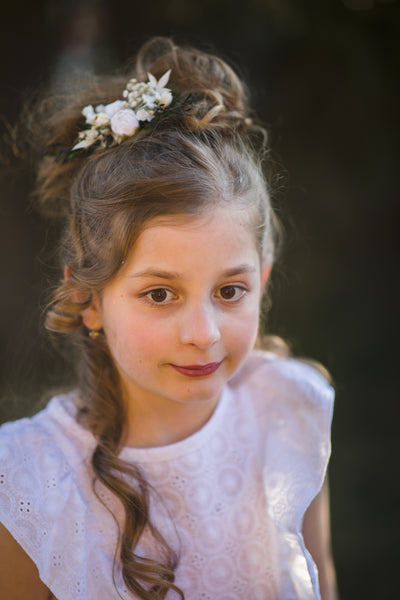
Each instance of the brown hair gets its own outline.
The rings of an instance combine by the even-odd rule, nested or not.
[[[92,459],[96,485],[100,481],[121,500],[125,510],[125,523],[120,533],[119,554],[124,579],[128,589],[142,599],[164,598],[170,588],[184,596],[174,584],[174,572],[179,558],[149,519],[149,487],[138,465],[128,465],[118,457],[124,438],[124,407],[120,381],[104,335],[92,341],[82,323],[81,311],[89,305],[94,291],[99,293],[120,268],[141,230],[149,219],[162,215],[202,215],[216,205],[233,205],[244,211],[255,236],[261,260],[271,262],[274,246],[275,224],[261,162],[266,155],[264,131],[250,121],[246,90],[232,69],[219,58],[196,50],[179,48],[168,39],[156,39],[145,45],[139,53],[134,71],[123,77],[112,77],[89,85],[49,117],[49,102],[41,106],[46,118],[44,148],[46,152],[39,169],[39,190],[43,209],[50,213],[59,212],[66,220],[61,252],[62,263],[71,269],[71,277],[62,281],[54,293],[47,315],[47,328],[66,333],[75,332],[80,338],[82,350],[79,390],[80,394],[79,417],[94,433],[97,443]],[[72,148],[77,138],[80,109],[87,104],[106,104],[120,97],[128,78],[146,79],[148,70],[158,79],[167,69],[171,69],[170,83],[174,96],[191,95],[190,108],[170,120],[162,120],[144,135],[138,135],[112,148],[79,155],[67,161],[55,161],[54,156],[60,148]],[[150,530],[163,558],[157,561],[136,556],[135,548],[145,527]],[[128,484],[126,475],[133,479],[134,485]]]

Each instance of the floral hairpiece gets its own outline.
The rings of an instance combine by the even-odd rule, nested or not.
[[[171,90],[166,87],[171,71],[169,70],[158,80],[149,72],[147,82],[139,82],[135,79],[130,80],[122,94],[123,100],[118,100],[106,105],[101,104],[94,107],[90,105],[83,107],[82,114],[86,120],[87,127],[79,133],[78,142],[67,153],[89,148],[97,143],[102,148],[106,148],[119,144],[124,140],[135,135],[143,123],[152,121],[156,114],[170,105],[173,99]]]

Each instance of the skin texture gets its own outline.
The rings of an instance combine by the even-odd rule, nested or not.
[[[260,299],[270,268],[262,269],[252,233],[248,228],[244,213],[220,210],[207,217],[189,220],[182,216],[167,220],[159,218],[151,221],[139,237],[131,253],[115,278],[106,286],[101,295],[83,315],[85,324],[90,329],[104,329],[109,347],[121,378],[127,404],[128,430],[127,445],[155,447],[178,441],[199,430],[209,418],[216,406],[222,389],[246,358],[254,345],[258,328]],[[205,364],[218,367],[213,373],[195,377],[196,370],[187,368],[194,366],[198,369]]]
[[[21,600],[25,599],[44,600],[50,600],[54,598],[48,589],[40,579],[37,568],[33,562],[7,530],[0,523],[0,597],[9,600]]]
[[[321,491],[312,502],[305,514],[303,525],[303,534],[305,543],[316,564],[318,569],[320,589],[322,600],[338,600],[338,593],[335,570],[332,555],[331,547],[330,524],[329,489],[328,482],[326,479]]]
[[[222,388],[243,362],[253,347],[257,335],[260,299],[270,272],[270,266],[261,264],[252,236],[241,213],[221,211],[207,218],[192,220],[175,217],[173,222],[162,219],[153,220],[140,236],[133,250],[115,278],[82,314],[85,325],[90,329],[103,329],[122,382],[127,404],[128,431],[127,444],[142,447],[168,444],[184,438],[201,428],[211,415],[218,401]],[[55,598],[40,580],[36,566],[6,529],[0,525],[0,597],[9,600],[50,600]],[[329,503],[327,484],[312,503],[305,516],[303,531],[306,545],[317,564],[323,600],[338,600],[330,548]],[[210,372],[198,374],[193,368],[211,364]]]

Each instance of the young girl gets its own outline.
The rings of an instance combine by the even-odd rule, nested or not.
[[[65,275],[53,297],[47,316],[48,329],[73,335],[81,345],[79,384],[74,392],[58,395],[35,417],[4,425],[0,431],[0,597],[9,599],[89,600],[179,598],[190,600],[274,600],[336,598],[330,547],[327,487],[324,482],[329,453],[333,391],[324,378],[310,365],[268,351],[256,350],[260,302],[271,272],[276,225],[262,171],[264,132],[251,122],[243,86],[231,69],[220,59],[158,39],[147,44],[139,53],[133,79],[114,77],[88,86],[49,114],[52,98],[42,112],[46,116],[44,152],[38,175],[43,208],[62,211],[65,223],[61,257]]]

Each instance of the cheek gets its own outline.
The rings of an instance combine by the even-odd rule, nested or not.
[[[105,331],[110,349],[116,361],[122,365],[129,364],[132,366],[132,359],[139,366],[143,366],[148,361],[153,359],[162,353],[166,346],[171,346],[171,331],[167,326],[153,318],[143,317],[133,317],[131,311],[120,311],[118,319],[110,323],[105,322]]]
[[[253,347],[258,333],[259,321],[259,316],[258,305],[257,305],[240,315],[236,315],[225,324],[225,335],[229,342],[243,347],[243,350]]]

